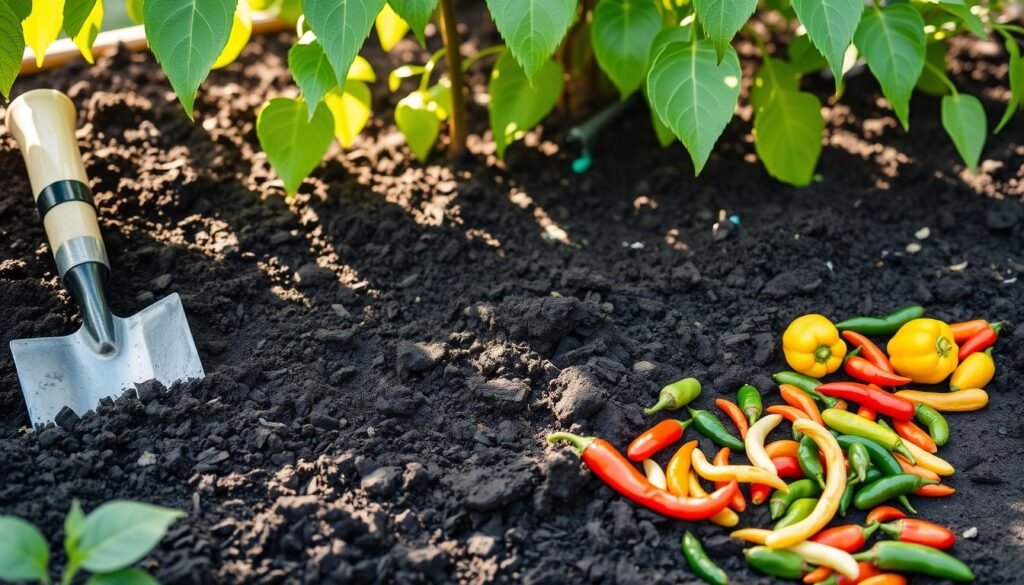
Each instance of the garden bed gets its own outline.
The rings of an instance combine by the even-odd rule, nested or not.
[[[209,377],[170,389],[147,387],[85,418],[30,432],[10,353],[0,352],[0,513],[24,516],[56,539],[72,497],[89,509],[113,497],[143,500],[188,511],[145,565],[165,582],[611,582],[694,581],[678,548],[685,525],[637,509],[598,483],[568,449],[544,443],[546,433],[572,427],[622,445],[651,422],[641,411],[663,384],[689,374],[706,383],[699,407],[749,381],[778,402],[769,374],[784,368],[778,337],[791,318],[812,310],[837,319],[921,302],[931,315],[951,321],[980,317],[1005,320],[989,407],[950,418],[953,436],[941,454],[959,470],[948,483],[959,491],[948,499],[914,499],[921,516],[978,535],[960,539],[955,550],[983,583],[1015,583],[1024,557],[1024,410],[1018,388],[1024,373],[1024,255],[1024,146],[1019,118],[987,144],[979,174],[968,174],[939,123],[939,100],[916,95],[910,135],[900,129],[867,75],[855,78],[841,103],[827,108],[829,135],[815,185],[797,190],[772,181],[753,159],[749,121],[734,119],[699,180],[681,146],[658,150],[645,110],[636,107],[601,138],[591,172],[573,176],[558,120],[508,153],[508,169],[499,167],[484,141],[470,138],[471,157],[452,168],[438,157],[424,165],[412,161],[390,118],[378,118],[348,152],[333,153],[289,202],[255,141],[256,107],[289,86],[283,37],[257,39],[238,62],[214,74],[197,101],[197,123],[188,122],[152,57],[121,52],[91,68],[78,64],[17,82],[15,93],[42,86],[66,90],[80,108],[80,137],[114,271],[109,288],[115,313],[130,314],[171,292],[180,292]],[[77,314],[59,284],[14,140],[0,129],[0,341],[68,333],[77,328]],[[958,86],[983,99],[991,124],[1003,111],[1006,66],[997,44],[959,44],[952,65]],[[705,522],[694,526],[712,556],[739,582],[756,582],[726,530]],[[400,59],[367,50],[381,78]],[[713,230],[721,210],[740,219],[739,228]],[[745,524],[765,525],[768,512],[761,506],[741,517]],[[469,112],[479,135],[487,112],[478,106]],[[480,94],[487,71],[475,69],[471,80]],[[376,103],[396,101],[377,83]],[[831,82],[819,81],[813,89],[824,99]]]

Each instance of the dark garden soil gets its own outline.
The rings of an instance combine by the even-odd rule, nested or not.
[[[115,312],[128,315],[172,292],[180,293],[209,376],[165,391],[149,385],[80,419],[30,432],[11,356],[0,351],[0,511],[36,521],[58,544],[63,515],[74,497],[90,509],[111,498],[143,499],[189,512],[144,565],[166,582],[585,582],[606,583],[694,582],[679,551],[680,535],[690,527],[737,582],[758,582],[723,528],[667,520],[628,504],[585,471],[569,448],[545,444],[547,432],[570,429],[624,444],[653,420],[640,412],[662,385],[688,374],[705,382],[701,408],[748,381],[778,403],[770,374],[784,367],[778,339],[789,320],[812,310],[837,319],[921,302],[939,319],[1005,319],[988,409],[950,417],[953,439],[940,453],[956,466],[954,497],[915,501],[922,516],[978,535],[960,540],[955,549],[984,583],[1021,583],[1024,566],[1024,410],[1019,383],[1024,376],[1024,189],[1022,117],[987,144],[980,174],[967,174],[940,126],[937,99],[915,96],[912,135],[900,131],[867,75],[852,80],[842,102],[827,109],[830,131],[815,185],[799,191],[772,181],[753,159],[748,108],[730,125],[704,174],[697,180],[681,146],[658,150],[643,108],[636,108],[601,138],[593,170],[574,177],[558,120],[510,151],[507,169],[496,162],[484,133],[486,110],[473,106],[472,156],[453,170],[439,155],[425,165],[412,161],[388,114],[376,120],[350,152],[333,151],[294,200],[287,202],[256,141],[253,120],[264,99],[290,89],[284,36],[253,42],[240,62],[214,74],[199,98],[196,124],[187,121],[151,56],[121,53],[90,68],[78,64],[17,83],[16,92],[46,85],[67,91],[82,110],[79,135],[114,269],[109,288]],[[0,340],[67,334],[78,328],[78,314],[58,282],[14,140],[0,131]],[[1005,103],[1005,57],[995,44],[959,45],[952,62],[960,87],[982,97],[993,124]],[[410,40],[392,57],[370,49],[380,77],[406,53],[423,58]],[[714,231],[720,210],[739,216],[740,228]],[[386,113],[396,99],[377,83],[376,109]],[[766,525],[762,506],[743,515],[743,524]],[[829,83],[814,80],[815,91],[826,98]]]

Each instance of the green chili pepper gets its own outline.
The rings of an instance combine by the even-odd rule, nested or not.
[[[784,493],[778,490],[774,492],[770,500],[769,505],[770,515],[773,520],[777,519],[785,513],[792,503],[799,499],[815,497],[821,494],[821,487],[814,481],[810,479],[801,479],[788,484],[789,491]]]
[[[815,389],[823,383],[815,378],[792,371],[783,371],[774,374],[773,379],[780,384],[789,384],[798,388],[828,408],[834,408],[838,401],[838,399],[826,396]]]
[[[644,410],[645,414],[653,414],[665,410],[675,410],[684,407],[698,397],[701,391],[701,385],[699,381],[694,378],[686,378],[667,385],[660,390],[658,403],[651,407]]]
[[[729,432],[721,421],[713,413],[703,410],[697,410],[690,408],[689,411],[694,422],[694,426],[704,435],[720,446],[728,447],[734,451],[744,452],[745,448],[744,442]]]
[[[860,483],[865,482],[866,475],[871,462],[869,453],[867,447],[860,443],[852,443],[848,449],[848,459],[850,466]]]
[[[852,444],[861,444],[866,448],[873,466],[872,470],[876,469],[881,472],[884,476],[892,476],[899,475],[904,473],[902,467],[892,454],[881,445],[869,439],[857,436],[849,435],[837,435],[837,441],[841,447],[848,450]],[[897,498],[904,507],[911,508],[910,502],[905,495]],[[872,480],[866,479],[865,483]]]
[[[848,319],[835,324],[836,328],[840,330],[850,330],[867,335],[888,335],[894,333],[909,321],[920,318],[926,313],[922,306],[909,306],[897,310],[885,316],[865,316]]]
[[[848,481],[840,500],[839,513],[841,516],[845,516],[854,499],[858,486],[864,483],[869,483],[885,477],[879,470],[872,468],[867,471],[864,482],[859,481],[855,476],[851,476]]]
[[[908,494],[923,486],[938,483],[934,480],[926,479],[914,474],[904,473],[882,478],[870,483],[865,484],[857,491],[853,503],[858,510],[866,510],[874,507],[889,499]],[[911,507],[909,511],[916,513]]]
[[[737,399],[738,405],[747,417],[750,425],[754,425],[760,417],[763,411],[763,405],[760,393],[754,386],[745,383],[737,392]]]
[[[806,478],[814,479],[823,489],[825,484],[823,476],[824,472],[819,455],[819,449],[816,443],[809,437],[805,436],[799,440],[799,446],[797,454],[798,462]]]
[[[960,582],[971,582],[975,578],[969,567],[957,559],[937,549],[919,544],[893,541],[880,541],[870,550],[853,555],[856,560],[869,562],[883,570],[915,572],[942,579],[947,579]]]
[[[916,459],[903,443],[900,437],[894,432],[858,415],[842,410],[829,408],[821,413],[822,418],[828,426],[842,433],[858,436],[872,440],[892,451],[899,453],[905,457],[912,463],[916,463]]]
[[[705,552],[700,542],[691,532],[687,531],[682,538],[681,545],[684,555],[690,567],[696,575],[711,585],[728,585],[728,575],[712,561]]]
[[[795,580],[799,579],[812,570],[809,564],[797,554],[783,549],[774,549],[764,546],[756,546],[745,550],[744,554],[749,565],[755,569],[765,574],[785,579]]]
[[[817,504],[818,498],[802,498],[793,502],[789,507],[784,515],[775,523],[774,530],[778,530],[799,522],[809,516]]]
[[[936,444],[936,445],[941,446],[945,445],[949,438],[949,427],[947,422],[944,417],[940,413],[930,406],[918,403],[915,408],[915,419],[927,428],[929,434]]]

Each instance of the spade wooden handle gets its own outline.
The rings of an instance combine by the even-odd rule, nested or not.
[[[73,267],[84,262],[98,262],[109,266],[99,229],[96,212],[75,134],[77,113],[72,101],[64,93],[49,89],[39,89],[22,94],[10,104],[6,116],[7,128],[19,144],[28,172],[34,198],[44,223],[45,230],[62,278]]]

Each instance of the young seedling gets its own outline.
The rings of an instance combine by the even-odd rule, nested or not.
[[[64,546],[68,561],[61,574],[60,585],[70,585],[81,571],[91,572],[90,585],[120,584],[137,585],[157,584],[156,580],[145,571],[132,567],[146,556],[162,539],[170,525],[186,514],[179,511],[137,502],[118,500],[105,503],[86,515],[75,499],[64,521]],[[50,551],[46,537],[31,523],[15,516],[0,516],[0,581],[51,583],[50,562]]]

